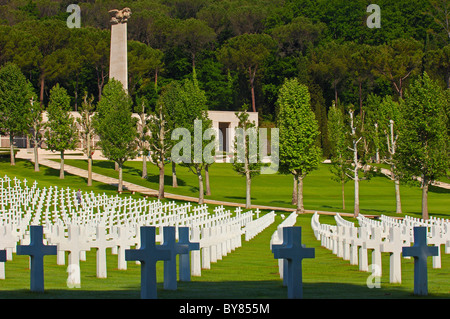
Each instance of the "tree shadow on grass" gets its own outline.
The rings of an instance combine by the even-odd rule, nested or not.
[[[437,193],[442,194],[450,194],[450,189],[447,189],[442,187],[431,185],[430,184],[428,191],[429,189],[429,192]]]
[[[282,285],[282,280],[264,281],[202,281],[178,282],[178,290],[163,290],[163,283],[158,283],[157,298],[183,301],[199,299],[219,299],[223,300],[236,299],[287,299],[287,287]],[[423,297],[414,296],[412,291],[400,285],[388,286],[382,283],[380,288],[370,288],[365,285],[359,285],[331,282],[321,283],[303,283],[303,299],[405,299],[409,298],[418,299],[425,299],[448,298],[448,295],[443,294],[435,295],[431,294]],[[140,287],[124,287],[119,290],[94,290],[72,289],[49,289],[42,293],[36,293],[26,289],[0,291],[0,299],[140,299]]]

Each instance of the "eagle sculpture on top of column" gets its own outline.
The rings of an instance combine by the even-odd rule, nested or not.
[[[110,10],[107,12],[114,14],[114,16],[112,16],[110,22],[116,24],[123,23],[127,22],[128,19],[131,15],[131,9],[127,7],[121,10],[115,9]]]

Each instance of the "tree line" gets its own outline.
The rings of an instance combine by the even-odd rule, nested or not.
[[[92,185],[92,156],[95,148],[100,148],[104,156],[116,164],[119,176],[118,192],[123,192],[122,168],[125,162],[139,155],[143,157],[142,178],[147,178],[147,157],[159,168],[159,183],[158,198],[164,198],[165,166],[171,161],[173,186],[177,187],[176,164],[186,166],[198,177],[199,203],[203,203],[205,194],[210,195],[208,167],[215,162],[217,134],[211,131],[211,121],[208,117],[206,93],[199,86],[195,71],[192,78],[172,82],[163,88],[158,98],[154,112],[147,112],[148,99],[140,99],[134,108],[140,108],[139,117],[132,117],[133,101],[120,82],[111,78],[104,87],[100,101],[94,105],[94,97],[85,93],[77,120],[71,115],[70,98],[65,88],[57,84],[51,89],[49,102],[46,109],[47,121],[43,120],[44,107],[35,100],[36,95],[31,85],[18,66],[12,63],[8,63],[0,69],[0,134],[10,135],[11,165],[16,165],[13,140],[17,134],[29,134],[35,150],[35,170],[39,170],[38,147],[43,140],[49,149],[60,153],[60,178],[64,178],[64,151],[75,149],[80,139],[88,162],[88,186]],[[359,182],[373,173],[373,163],[384,163],[390,166],[390,177],[395,184],[396,212],[402,214],[399,182],[415,183],[419,179],[422,190],[422,217],[428,219],[428,190],[431,183],[447,175],[450,164],[449,145],[450,89],[445,90],[425,73],[413,81],[403,97],[398,102],[391,96],[370,95],[368,104],[364,106],[363,112],[355,115],[355,105],[333,104],[328,113],[328,136],[331,143],[331,162],[330,169],[336,180],[342,184],[343,209],[345,209],[344,184],[350,180],[354,181],[354,215],[359,215]],[[298,212],[303,212],[303,180],[323,161],[323,149],[318,145],[319,125],[311,106],[310,89],[296,78],[286,79],[278,92],[276,122],[277,143],[271,143],[271,162],[277,164],[274,173],[291,174],[294,180],[291,204],[296,204]],[[233,158],[233,169],[246,178],[246,207],[251,208],[251,179],[261,173],[261,166],[266,165],[255,159],[256,150],[261,140],[253,122],[249,120],[246,104],[241,111],[236,112],[241,132],[236,134]],[[96,146],[92,143],[95,134],[99,139]]]
[[[383,96],[392,95],[395,100],[400,99],[413,78],[425,72],[444,88],[450,86],[449,49],[449,1],[427,0],[376,1],[381,9],[381,28],[369,28],[366,24],[368,0],[278,0],[274,1],[226,0],[196,0],[78,1],[81,8],[81,28],[69,29],[66,24],[68,0],[55,2],[42,0],[14,0],[1,2],[0,9],[3,13],[0,28],[0,63],[13,62],[17,64],[38,93],[37,100],[47,108],[51,89],[57,82],[66,88],[70,96],[72,110],[77,110],[83,99],[83,92],[87,91],[94,96],[94,102],[98,102],[108,78],[110,29],[110,17],[108,11],[114,8],[131,7],[132,15],[128,22],[129,78],[129,93],[134,103],[145,97],[151,110],[155,110],[157,99],[163,87],[172,81],[190,78],[195,67],[199,86],[205,92],[209,109],[238,111],[245,103],[251,111],[258,111],[262,123],[267,126],[274,125],[276,118],[278,93],[286,78],[297,78],[310,89],[311,107],[319,123],[319,142],[325,156],[330,156],[330,145],[327,134],[327,115],[332,103],[359,105],[355,113],[360,113],[370,94]]]

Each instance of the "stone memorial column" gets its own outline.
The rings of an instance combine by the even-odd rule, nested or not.
[[[111,19],[111,33],[110,54],[110,58],[109,79],[114,78],[122,83],[124,90],[128,91],[128,79],[127,56],[127,21],[131,14],[131,10],[127,8],[120,10],[115,9],[108,11],[114,15]]]

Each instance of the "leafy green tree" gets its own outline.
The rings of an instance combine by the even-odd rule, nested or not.
[[[196,58],[199,52],[203,50],[216,39],[216,35],[213,29],[208,26],[204,21],[192,18],[180,21],[176,28],[174,32],[175,43],[182,48],[185,52],[189,53],[192,61],[192,69],[194,69],[196,65]]]
[[[399,127],[401,126],[400,103],[395,101],[392,96],[386,96],[382,98],[375,95],[369,95],[367,102],[365,119],[366,123],[366,130],[372,130],[371,135],[378,154],[379,154],[379,161],[388,164],[390,168],[390,177],[393,182],[394,180],[396,199],[396,213],[402,213],[400,190],[400,181],[397,170],[395,158],[395,155],[397,148],[399,133]]]
[[[349,61],[351,54],[350,46],[346,43],[340,44],[335,41],[329,41],[331,42],[326,42],[322,45],[314,49],[311,53],[310,73],[319,81],[325,81],[331,84],[331,86],[334,91],[334,100],[339,106],[339,92],[340,86],[344,81],[348,75],[349,65]]]
[[[401,38],[393,40],[389,43],[378,46],[373,55],[373,73],[377,76],[390,82],[393,86],[397,94],[402,99],[406,81],[418,73],[422,64],[423,53],[422,44],[416,40],[409,38],[410,39]]]
[[[360,117],[354,115],[354,108],[351,104],[348,111],[349,115],[350,133],[350,144],[349,149],[352,153],[352,165],[351,170],[354,174],[352,176],[348,175],[354,182],[354,215],[355,219],[359,214],[360,212],[359,189],[359,183],[361,179],[360,174],[365,162],[365,156],[361,154],[361,143],[365,137],[361,131],[362,122]]]
[[[431,6],[425,13],[429,15],[433,18],[434,22],[440,26],[443,33],[443,38],[448,42],[450,42],[450,2],[447,0],[427,0]]]
[[[213,138],[212,121],[208,118],[207,109],[207,99],[204,91],[200,89],[196,77],[194,69],[193,80],[187,79],[183,82],[180,96],[185,114],[189,116],[187,121],[179,122],[177,117],[173,118],[177,127],[182,129],[173,131],[171,136],[173,140],[181,137],[184,139],[175,145],[172,149],[172,155],[176,154],[175,149],[178,153],[176,157],[172,157],[172,161],[188,167],[190,171],[197,175],[199,188],[199,204],[203,204],[204,200],[204,186],[202,173],[206,166],[213,163],[213,153],[215,149],[215,134]],[[179,143],[183,145],[183,157],[179,156]],[[183,126],[179,127],[182,122]]]
[[[416,177],[421,178],[422,196],[422,219],[428,219],[428,193],[429,185],[440,177],[445,175],[450,165],[448,146],[449,148],[449,138],[446,128],[447,127],[445,109],[449,102],[448,97],[437,83],[431,80],[427,73],[425,73],[410,84],[409,90],[406,92],[404,102],[402,106],[402,124],[400,128],[398,144],[398,150],[396,154],[400,175],[403,179],[410,180]]]
[[[94,79],[93,81],[98,93],[97,96],[97,100],[101,99],[103,88],[108,77],[110,50],[110,30],[105,30],[97,29],[90,27],[80,28],[83,32],[81,49],[85,62],[84,66],[87,70],[91,70],[94,75]]]
[[[150,118],[149,126],[150,136],[149,144],[152,161],[156,164],[159,170],[159,186],[158,197],[159,199],[164,198],[164,172],[166,162],[170,156],[170,152],[173,145],[171,138],[171,133],[174,128],[174,113],[182,108],[182,103],[180,97],[181,87],[178,82],[173,81],[163,87],[157,101],[154,114]],[[176,184],[176,171],[173,177],[173,184]]]
[[[119,171],[119,177],[118,192],[123,192],[123,165],[128,159],[132,159],[137,155],[136,146],[136,138],[137,134],[136,127],[136,119],[132,117],[132,101],[123,88],[122,83],[114,79],[110,79],[104,88],[102,97],[97,106],[97,112],[94,118],[94,124],[95,130],[100,139],[98,143],[105,157],[117,163]]]
[[[23,72],[28,71],[28,72],[35,68],[42,57],[38,49],[37,43],[38,39],[30,33],[12,26],[1,25],[0,28],[0,64],[2,65],[7,62],[11,62],[17,65]]]
[[[278,26],[271,30],[271,35],[278,43],[280,50],[280,54],[283,56],[292,56],[301,52],[305,55],[307,47],[312,44],[316,44],[324,30],[326,29],[326,25],[320,22],[318,23],[313,23],[313,21],[306,17],[300,16],[295,18],[289,23]]]
[[[155,92],[157,87],[158,74],[163,68],[163,52],[137,41],[128,41],[128,64],[129,84],[128,89],[130,96],[134,95],[140,86],[144,86],[148,82],[154,82]]]
[[[65,88],[61,87],[58,83],[50,90],[50,98],[47,110],[48,120],[46,124],[45,139],[47,146],[50,150],[60,152],[60,178],[64,180],[64,152],[67,150],[75,150],[78,140],[78,132],[74,118],[70,114],[71,107],[70,104],[70,98]]]
[[[139,119],[137,123],[137,137],[136,142],[139,153],[142,157],[142,173],[141,177],[146,180],[147,176],[147,158],[149,151],[149,142],[150,138],[149,132],[150,114],[148,114],[148,100],[144,97],[140,97],[142,98],[138,98],[137,103],[141,106],[141,110],[139,112]]]
[[[426,71],[432,79],[438,81],[439,83],[443,83],[443,87],[450,89],[450,43],[442,48],[440,48],[433,50],[429,50],[425,53],[424,60],[424,66]]]
[[[81,117],[76,119],[80,127],[80,135],[83,146],[83,151],[87,157],[88,163],[88,175],[87,186],[92,186],[92,167],[94,148],[93,141],[94,135],[94,131],[93,118],[95,109],[95,105],[93,103],[94,99],[93,95],[88,98],[87,92],[85,92],[82,105],[79,114],[80,112]]]
[[[44,101],[44,93],[46,80],[52,80],[56,79],[65,72],[66,69],[68,48],[66,48],[70,41],[70,29],[66,26],[65,22],[52,19],[44,19],[46,20],[25,21],[17,27],[20,29],[28,32],[37,39],[37,44],[40,54],[40,58],[37,62],[39,70],[39,80],[40,92],[39,97],[42,104]]]
[[[242,72],[247,73],[251,91],[252,110],[256,113],[255,86],[255,80],[257,76],[257,72],[262,68],[264,62],[274,49],[276,44],[274,40],[269,35],[263,34],[243,34],[228,40],[217,53],[217,57],[219,61],[229,68],[238,70]]]
[[[310,97],[308,89],[305,85],[299,83],[297,79],[286,80],[280,91],[278,101],[277,127],[279,128],[279,168],[281,173],[294,175],[297,182],[297,212],[304,212],[303,195],[303,179],[313,170],[317,168],[321,160],[321,150],[317,145],[316,140],[319,134],[317,122],[311,109],[310,104]]]
[[[45,128],[45,124],[43,121],[43,115],[44,109],[43,104],[37,103],[37,99],[33,93],[30,103],[31,103],[30,116],[30,130],[28,130],[28,135],[33,145],[34,153],[35,171],[38,172],[39,170],[39,159],[38,148],[40,148],[43,140],[43,135],[40,131]]]
[[[14,137],[17,135],[26,133],[30,125],[30,119],[31,107],[30,100],[33,93],[32,86],[22,73],[18,66],[12,63],[8,63],[0,69],[0,132],[4,135],[9,135],[10,145],[10,161],[11,165],[15,165],[14,143]]]
[[[246,209],[251,209],[251,181],[252,177],[259,175],[261,172],[262,163],[258,159],[258,129],[255,124],[255,123],[249,120],[249,115],[246,110],[248,106],[244,105],[242,112],[237,112],[235,113],[239,121],[236,131],[234,145],[235,154],[234,154],[233,169],[239,174],[246,177]]]
[[[331,150],[331,163],[330,170],[333,175],[332,179],[340,183],[341,183],[342,201],[342,209],[345,210],[345,183],[350,180],[348,173],[351,169],[351,165],[349,159],[352,156],[349,152],[348,133],[346,129],[345,117],[341,109],[339,109],[333,102],[333,106],[329,109],[328,116],[328,133]]]

